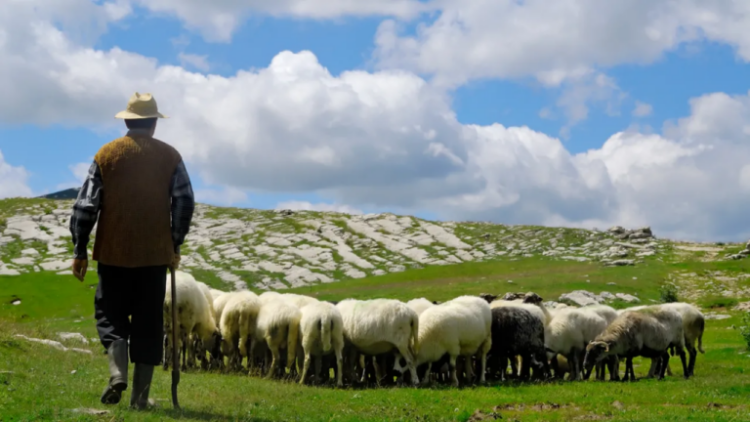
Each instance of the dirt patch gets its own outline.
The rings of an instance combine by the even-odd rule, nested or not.
[[[502,416],[498,413],[495,412],[485,413],[477,409],[466,422],[476,422],[496,420],[502,419]]]
[[[502,410],[509,411],[520,411],[529,410],[541,412],[542,411],[553,411],[562,409],[570,407],[567,405],[561,405],[556,403],[549,402],[545,403],[539,403],[530,405],[522,404],[512,405],[512,404],[497,406],[492,411],[498,412]]]
[[[706,406],[710,409],[733,409],[737,407],[738,406],[727,405],[716,403],[711,402]]]

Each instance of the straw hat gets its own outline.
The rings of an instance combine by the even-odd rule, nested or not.
[[[129,100],[126,110],[120,112],[115,115],[115,118],[128,119],[164,118],[168,117],[161,114],[158,110],[156,101],[150,93],[139,94],[137,91]]]

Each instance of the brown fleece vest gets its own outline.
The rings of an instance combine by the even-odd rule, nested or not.
[[[137,267],[169,265],[174,257],[174,249],[171,233],[171,205],[170,186],[171,178],[182,156],[172,147],[147,135],[134,134],[117,139],[103,146],[94,157],[100,168],[103,185],[101,208],[93,251],[93,259],[107,265],[126,267]]]

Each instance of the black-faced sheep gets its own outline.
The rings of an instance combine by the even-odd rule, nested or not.
[[[596,363],[603,361],[612,355],[626,358],[625,376],[621,379],[624,381],[635,380],[632,359],[637,356],[642,356],[660,360],[666,353],[671,341],[671,336],[666,326],[651,314],[638,312],[627,312],[622,314],[587,346],[583,366],[588,376]],[[659,379],[664,374],[658,374]]]

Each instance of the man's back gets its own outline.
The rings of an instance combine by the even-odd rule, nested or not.
[[[172,177],[181,161],[180,155],[173,147],[137,130],[130,130],[127,135],[103,146],[94,158],[100,169],[103,189],[100,218],[94,245],[93,259],[105,264],[124,267],[140,267],[170,264],[174,255],[174,247],[171,232],[171,190]]]

